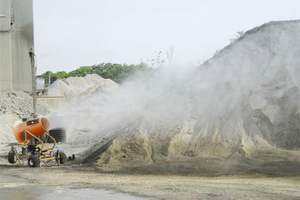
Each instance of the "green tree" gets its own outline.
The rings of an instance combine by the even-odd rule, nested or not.
[[[102,77],[107,79],[111,79],[116,82],[121,84],[124,80],[138,72],[142,72],[152,70],[154,69],[150,67],[146,64],[142,63],[136,65],[132,64],[132,65],[123,64],[103,63],[99,63],[101,64],[90,66],[84,66],[72,71],[68,73],[64,71],[60,71],[56,73],[54,73],[50,71],[48,71],[38,76],[40,77],[44,77],[46,80],[46,84],[48,84],[49,82],[49,76],[50,78],[50,84],[54,82],[55,80],[59,79],[63,79],[69,77],[83,77],[87,75],[88,74],[97,74]]]
[[[56,73],[56,77],[59,79],[63,79],[67,77],[68,75],[68,73],[64,71],[60,71]]]

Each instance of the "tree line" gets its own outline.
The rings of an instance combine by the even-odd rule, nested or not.
[[[48,71],[38,76],[38,77],[42,77],[45,78],[46,84],[47,85],[51,84],[58,79],[62,79],[70,77],[83,77],[87,75],[88,74],[97,74],[102,77],[107,79],[108,78],[116,82],[116,83],[120,83],[130,76],[133,75],[138,72],[149,71],[153,70],[153,68],[148,66],[146,63],[141,63],[136,65],[132,64],[131,65],[123,64],[103,63],[99,63],[101,64],[90,66],[84,66],[72,71],[68,73],[64,71],[60,71],[55,73],[51,71]],[[50,79],[50,84],[49,82]]]

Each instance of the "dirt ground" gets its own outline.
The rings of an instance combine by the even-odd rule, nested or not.
[[[40,168],[30,168],[19,164],[15,165],[5,164],[3,157],[0,167],[0,199],[40,199],[44,197],[38,191],[48,194],[49,200],[49,194],[57,192],[58,187],[61,194],[58,199],[69,199],[74,192],[82,194],[85,199],[100,199],[102,195],[98,196],[93,196],[91,192],[107,190],[128,193],[134,196],[121,197],[116,199],[184,199],[190,200],[195,199],[242,199],[246,200],[253,199],[300,199],[300,177],[297,171],[291,176],[285,174],[269,175],[257,172],[243,173],[232,175],[217,175],[217,174],[206,176],[202,174],[182,173],[167,173],[155,174],[143,169],[118,172],[103,172],[91,165],[84,165],[74,164],[70,162],[64,165],[58,166],[43,166]],[[299,164],[297,170],[300,171]],[[104,199],[113,199],[108,197]],[[163,167],[161,162],[160,167]],[[26,194],[28,198],[24,197]]]
[[[234,199],[241,200],[259,199],[268,200],[286,199],[293,200],[300,199],[300,166],[299,151],[261,151],[251,158],[244,157],[237,153],[233,155],[228,159],[197,157],[180,157],[169,159],[157,158],[154,163],[146,165],[135,165],[126,162],[112,165],[99,164],[97,160],[83,165],[78,157],[73,161],[68,161],[63,165],[57,166],[55,162],[44,165],[40,168],[31,168],[23,164],[9,164],[7,160],[7,153],[11,147],[3,145],[0,149],[0,200],[20,199],[24,200],[43,199],[56,199],[60,200],[69,199],[95,199],[138,200],[152,199],[189,200],[199,199],[214,200],[230,200]],[[62,146],[66,151],[67,156],[82,151],[82,149],[73,149],[66,146]]]

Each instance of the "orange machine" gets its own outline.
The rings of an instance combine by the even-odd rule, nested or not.
[[[49,120],[45,117],[35,119],[29,120],[24,122],[20,121],[15,122],[13,130],[15,137],[20,144],[22,148],[22,154],[19,154],[16,148],[12,144],[11,149],[8,154],[8,159],[9,163],[13,164],[18,161],[21,163],[19,156],[23,156],[23,159],[28,159],[28,166],[32,167],[36,167],[41,166],[41,162],[45,163],[45,164],[54,159],[59,165],[64,164],[66,160],[66,156],[64,152],[58,150],[54,153],[54,148],[56,144],[56,140],[49,134],[50,124]],[[46,137],[46,141],[42,140],[40,136],[44,134]],[[49,137],[53,142],[52,144],[47,143]],[[28,144],[33,137],[35,139],[32,144]],[[23,153],[23,149],[25,150]]]
[[[45,117],[43,117],[41,118],[35,119],[24,122],[23,123],[20,121],[15,122],[13,129],[13,130],[15,137],[19,143],[25,145],[25,139],[26,137],[26,142],[27,144],[32,137],[33,139],[33,136],[27,133],[25,137],[25,132],[27,131],[37,137],[50,130],[50,124],[49,120]]]

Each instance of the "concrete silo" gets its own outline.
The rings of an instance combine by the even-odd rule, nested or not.
[[[32,93],[32,81],[31,58],[29,53],[31,49],[34,49],[33,18],[33,4],[32,0],[0,0],[0,91],[15,90],[19,90],[26,91]]]

